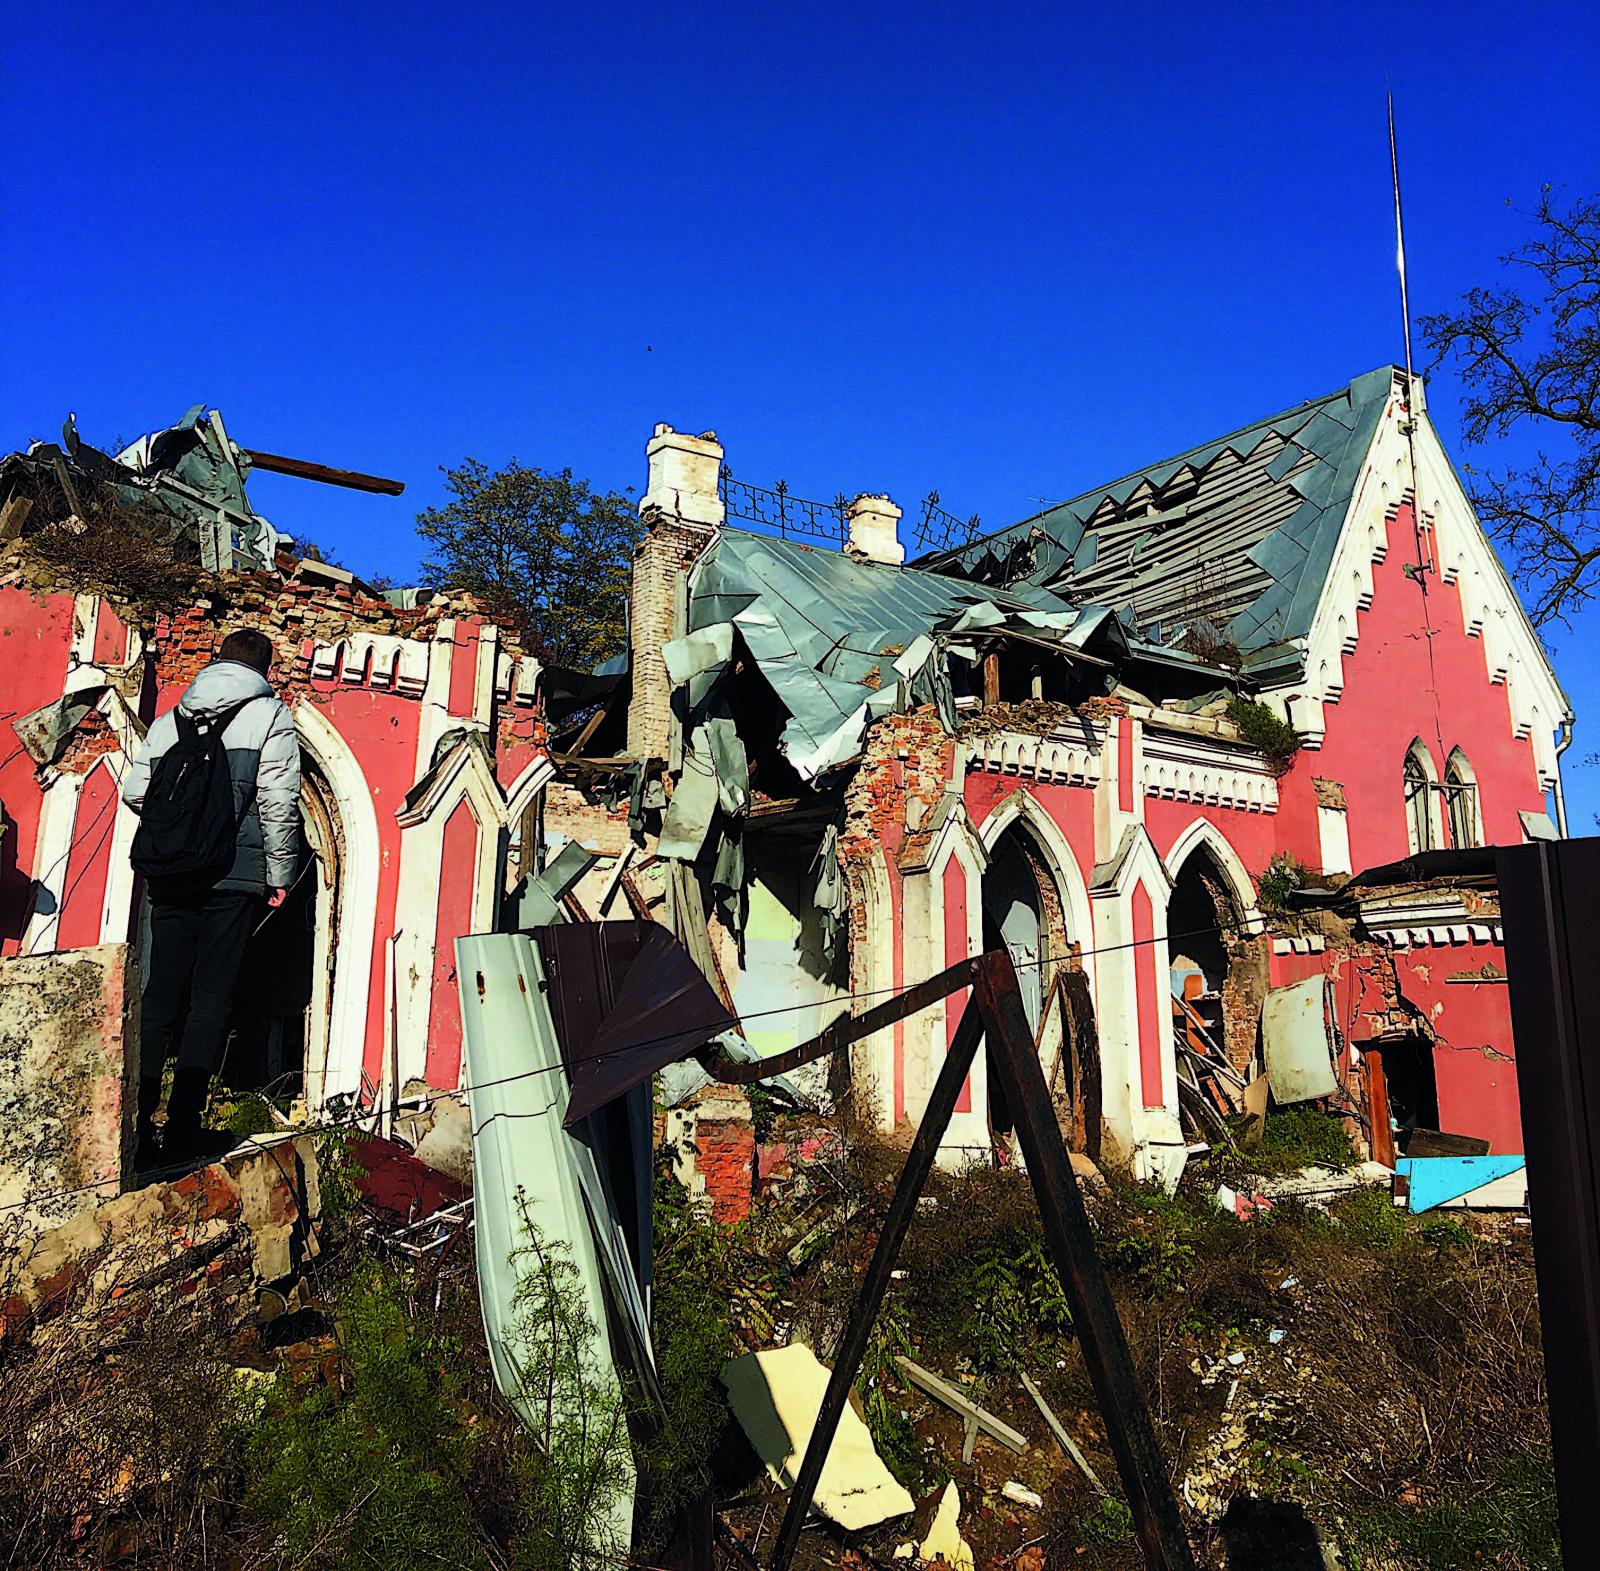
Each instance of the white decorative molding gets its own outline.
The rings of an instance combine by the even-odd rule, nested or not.
[[[1480,640],[1489,683],[1507,688],[1513,739],[1531,741],[1540,785],[1549,790],[1557,777],[1554,734],[1569,710],[1546,654],[1427,416],[1419,410],[1415,432],[1416,472],[1413,483],[1411,451],[1402,425],[1407,416],[1398,379],[1351,501],[1306,644],[1303,679],[1269,696],[1301,732],[1306,749],[1319,749],[1325,732],[1324,704],[1338,703],[1344,687],[1343,660],[1358,649],[1358,611],[1371,607],[1374,569],[1387,553],[1388,526],[1412,490],[1426,555],[1432,556],[1439,586],[1456,589],[1465,633]]]
[[[1359,920],[1365,931],[1400,948],[1458,945],[1473,943],[1503,943],[1503,927],[1498,918],[1487,918],[1483,912],[1471,910],[1457,894],[1447,891],[1400,899],[1366,898],[1359,903]]]
[[[1060,729],[1045,736],[1006,730],[966,740],[966,768],[1054,783],[1094,787],[1102,777],[1106,727],[1092,723],[1081,729]]]
[[[530,706],[536,701],[538,679],[542,667],[537,658],[531,655],[524,655],[515,659],[503,649],[496,648],[496,694],[501,702],[524,707]]]
[[[1301,936],[1273,938],[1273,954],[1279,955],[1298,954],[1302,955],[1322,953],[1326,951],[1326,939],[1321,933]]]
[[[1278,807],[1278,781],[1257,752],[1225,741],[1159,729],[1148,721],[1145,726],[1142,754],[1143,789],[1146,795],[1167,799],[1234,808],[1248,812],[1275,813]]]
[[[346,638],[314,644],[309,670],[313,679],[335,681],[395,691],[407,697],[421,697],[426,686],[429,668],[429,644],[422,640],[375,633],[355,633]]]

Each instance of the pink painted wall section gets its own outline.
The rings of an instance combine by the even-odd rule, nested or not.
[[[1135,945],[1141,1093],[1144,1107],[1159,1107],[1163,1103],[1160,1016],[1169,987],[1164,978],[1158,977],[1153,906],[1147,890],[1141,882],[1133,889],[1131,897],[1132,938]]]
[[[449,713],[455,716],[469,716],[473,715],[476,686],[478,648],[480,636],[479,624],[468,619],[457,621],[452,643],[451,666],[448,700]]]
[[[1315,868],[1320,860],[1312,777],[1338,780],[1345,788],[1352,862],[1357,870],[1403,858],[1408,851],[1401,779],[1405,752],[1415,737],[1425,741],[1441,779],[1451,750],[1460,745],[1475,771],[1486,839],[1490,844],[1518,844],[1523,839],[1518,810],[1543,811],[1544,795],[1538,783],[1531,740],[1513,739],[1507,688],[1489,683],[1482,642],[1466,634],[1458,589],[1429,576],[1427,606],[1434,636],[1426,636],[1421,589],[1403,571],[1417,555],[1409,502],[1388,525],[1389,548],[1384,561],[1373,568],[1373,603],[1358,614],[1356,652],[1343,658],[1344,684],[1340,702],[1324,706],[1326,734],[1320,751],[1302,751],[1280,786],[1279,844]]]
[[[1254,880],[1268,866],[1279,839],[1277,815],[1157,798],[1147,797],[1145,805],[1146,827],[1159,854],[1166,860],[1179,837],[1199,818],[1218,827]],[[1169,864],[1169,872],[1176,876],[1179,869]]]
[[[1433,1060],[1442,1130],[1489,1140],[1494,1154],[1521,1153],[1523,1147],[1508,988],[1505,983],[1451,982],[1449,977],[1480,970],[1487,964],[1505,971],[1504,949],[1495,943],[1462,943],[1395,951],[1393,959],[1400,995],[1423,1014],[1436,1036]],[[1379,1028],[1379,1017],[1388,1006],[1387,956],[1333,951],[1321,954],[1272,956],[1271,985],[1282,986],[1324,971],[1331,979],[1336,1023],[1343,1043],[1359,1046],[1372,1039]],[[1341,1068],[1352,1068],[1352,1054],[1342,1053]]]
[[[1118,778],[1117,785],[1119,810],[1125,813],[1133,813],[1135,804],[1134,755],[1134,722],[1124,714],[1116,721],[1116,747]]]
[[[969,955],[967,902],[969,895],[965,868],[952,857],[943,870],[943,889],[945,952],[945,965],[951,965]],[[960,1017],[966,1006],[970,990],[963,989],[950,996],[946,1003],[947,1044],[954,1039]],[[972,1111],[972,1092],[970,1077],[963,1085],[956,1104],[956,1112]]]
[[[99,601],[92,649],[92,659],[97,664],[108,666],[121,666],[127,662],[129,650],[129,634],[126,625],[109,603],[103,599]]]
[[[454,1087],[459,1080],[462,1050],[462,1029],[455,960],[455,939],[471,931],[479,829],[468,802],[462,800],[452,812],[443,832],[429,1024],[425,1073],[430,1086]]]
[[[0,670],[5,674],[0,689],[0,850],[0,954],[16,954],[29,916],[41,799],[33,760],[17,739],[10,721],[60,697],[64,686],[72,634],[73,596],[64,594],[35,597],[22,590],[0,587]]]
[[[1051,783],[1019,782],[1016,777],[984,771],[968,774],[964,788],[964,801],[971,819],[981,831],[990,814],[1023,785],[1054,823],[1060,827],[1073,852],[1079,874],[1086,885],[1092,873],[1094,862],[1094,794],[1092,788]],[[1073,934],[1073,938],[1088,942],[1087,935]]]
[[[96,766],[85,779],[78,798],[71,849],[68,858],[55,943],[58,950],[99,944],[118,799],[118,786],[108,766]],[[65,781],[54,788],[65,789]]]
[[[1441,1126],[1445,1131],[1488,1139],[1493,1154],[1520,1153],[1523,1148],[1508,986],[1503,983],[1451,983],[1450,976],[1481,970],[1487,962],[1504,971],[1504,950],[1496,944],[1463,944],[1409,949],[1395,956],[1402,992],[1425,1013],[1436,1035],[1434,1062]]]

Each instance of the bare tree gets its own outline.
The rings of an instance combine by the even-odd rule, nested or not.
[[[1582,197],[1563,207],[1545,186],[1533,217],[1534,236],[1502,258],[1507,278],[1497,287],[1472,288],[1449,311],[1421,319],[1434,366],[1451,360],[1464,381],[1463,434],[1468,445],[1481,445],[1521,428],[1534,432],[1540,445],[1530,465],[1494,471],[1467,470],[1469,491],[1486,528],[1508,551],[1535,624],[1564,623],[1600,589],[1600,196]]]

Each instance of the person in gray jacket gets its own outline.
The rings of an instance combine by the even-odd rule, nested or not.
[[[223,732],[237,824],[236,851],[231,869],[210,887],[150,888],[150,963],[142,998],[137,1167],[184,1160],[201,1153],[205,1144],[201,1121],[211,1082],[223,1056],[232,996],[249,939],[270,909],[281,904],[295,877],[299,831],[300,749],[292,716],[267,681],[274,647],[267,635],[248,629],[233,631],[223,641],[216,659],[200,671],[176,706],[200,725],[233,708]],[[171,710],[155,720],[125,782],[122,797],[136,814],[142,810],[154,765],[177,740],[177,726]],[[158,1154],[154,1121],[164,1069],[176,1041],[176,1062],[163,1143]]]

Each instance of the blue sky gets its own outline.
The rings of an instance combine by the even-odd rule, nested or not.
[[[1494,271],[1543,181],[1576,193],[1600,186],[1600,7],[1524,4],[1314,7],[1143,5],[788,7],[277,5],[188,9],[37,5],[0,55],[0,450],[56,434],[69,408],[91,441],[136,436],[203,400],[221,407],[239,441],[405,479],[403,499],[369,498],[264,475],[251,482],[256,505],[282,528],[313,536],[360,571],[415,573],[414,511],[440,497],[437,467],[466,455],[571,468],[602,486],[642,485],[644,443],[655,420],[720,432],[739,476],[814,497],[886,489],[909,511],[935,486],[951,510],[995,524],[1331,387],[1400,354],[1383,93],[1397,89],[1414,310],[1436,309]],[[1581,715],[1575,757],[1600,747],[1600,660],[1593,622],[1555,640],[1558,668]],[[1575,829],[1600,805],[1600,768],[1568,770]],[[1457,389],[1439,376],[1430,406],[1452,444]]]

